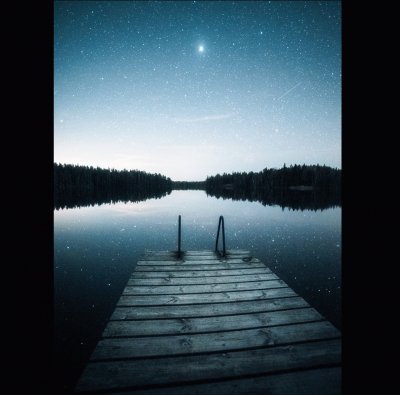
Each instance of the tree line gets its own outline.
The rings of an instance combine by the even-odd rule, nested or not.
[[[327,166],[313,165],[308,165],[293,165],[279,169],[265,169],[259,172],[239,172],[208,177],[205,182],[205,189],[208,195],[239,200],[259,201],[264,205],[278,205],[295,209],[323,209],[341,205],[341,170]]]
[[[66,207],[70,208],[79,206],[99,204],[120,201],[140,201],[155,197],[161,197],[171,192],[172,188],[172,180],[160,174],[154,174],[136,170],[125,170],[105,169],[97,167],[54,163],[54,205],[57,209]]]
[[[208,195],[218,197],[254,201],[258,201],[265,205],[271,205],[278,204],[283,207],[298,209],[322,209],[341,205],[341,170],[327,166],[313,165],[293,165],[279,169],[267,168],[259,172],[238,172],[207,177],[204,182],[174,181],[160,174],[154,174],[136,170],[125,170],[105,169],[97,167],[54,163],[54,205],[56,209],[67,208],[122,201],[138,202],[150,198],[160,198],[170,193],[174,189],[204,189]]]
[[[276,189],[305,189],[302,187],[309,187],[309,189],[324,189],[332,191],[340,191],[341,187],[341,170],[327,166],[313,165],[306,165],[292,165],[287,168],[285,164],[282,169],[266,168],[259,172],[240,173],[238,172],[207,177],[205,184],[206,190],[225,189],[250,191],[255,190],[261,190],[268,191]]]

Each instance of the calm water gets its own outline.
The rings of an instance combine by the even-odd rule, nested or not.
[[[54,258],[56,380],[58,393],[69,391],[75,384],[106,324],[139,257],[146,250],[173,250],[177,248],[177,229],[178,215],[182,214],[182,249],[213,249],[220,214],[224,216],[227,249],[249,249],[253,255],[261,260],[337,327],[341,328],[341,208],[333,208],[320,211],[294,211],[275,206],[265,206],[256,202],[224,200],[206,196],[205,191],[175,191],[162,199],[152,199],[137,203],[121,203],[54,211]]]

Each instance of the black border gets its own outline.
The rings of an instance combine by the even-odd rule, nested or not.
[[[342,70],[342,171],[343,198],[342,205],[342,280],[343,355],[343,394],[366,393],[391,393],[388,381],[389,372],[387,368],[391,363],[381,354],[393,348],[393,344],[384,344],[388,340],[385,325],[386,314],[385,307],[394,296],[387,298],[387,292],[389,287],[388,270],[396,258],[387,259],[383,255],[388,246],[387,235],[391,231],[379,224],[381,215],[394,216],[395,206],[389,206],[386,196],[391,186],[386,179],[387,159],[378,158],[385,131],[381,128],[386,116],[378,113],[382,95],[373,90],[377,83],[375,78],[386,74],[382,69],[382,55],[380,47],[385,38],[379,37],[379,33],[384,29],[378,23],[391,24],[387,19],[388,7],[369,7],[365,4],[356,4],[350,1],[342,1]],[[382,118],[373,120],[374,114]],[[387,145],[383,151],[388,155]],[[378,200],[384,196],[386,202]],[[387,207],[390,211],[385,213]]]
[[[53,1],[13,3],[15,8],[4,13],[4,19],[9,21],[5,41],[12,39],[12,61],[10,73],[4,78],[11,86],[12,100],[9,100],[13,114],[5,114],[11,118],[6,137],[11,138],[11,142],[3,145],[3,152],[8,158],[5,168],[7,173],[12,169],[11,176],[3,190],[12,193],[5,210],[10,219],[9,238],[10,242],[2,245],[10,255],[2,262],[16,271],[13,280],[3,277],[3,283],[7,288],[6,302],[11,301],[12,311],[9,319],[13,323],[10,344],[5,343],[11,348],[11,359],[7,360],[14,374],[12,393],[54,393],[52,387],[53,297],[53,6]]]

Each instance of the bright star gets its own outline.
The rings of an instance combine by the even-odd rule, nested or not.
[[[204,52],[204,46],[203,45],[199,45],[198,50],[200,53]]]

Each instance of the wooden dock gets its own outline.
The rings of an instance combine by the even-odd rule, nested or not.
[[[205,394],[209,395],[240,394],[341,394],[341,333],[261,262],[250,255],[249,251],[232,250],[223,259],[211,251],[188,251],[178,260],[173,252],[147,251],[138,263],[76,387],[76,393],[149,394]]]

